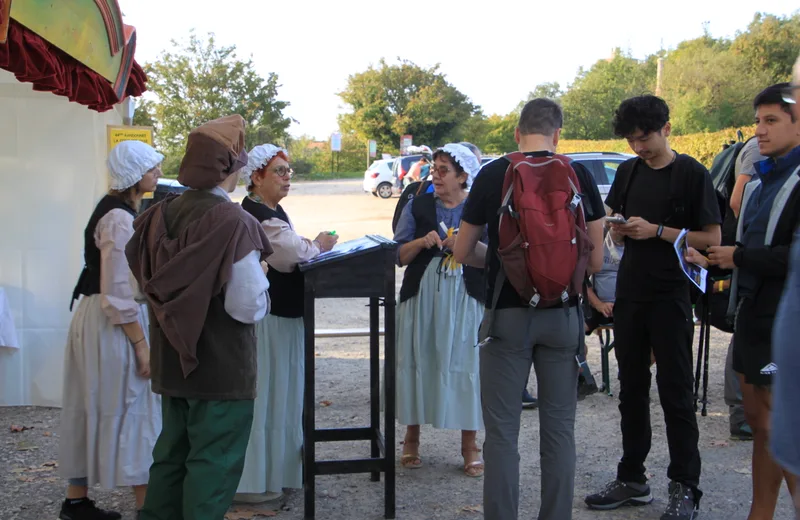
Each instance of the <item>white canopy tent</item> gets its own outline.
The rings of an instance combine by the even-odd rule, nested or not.
[[[107,153],[107,124],[118,125],[123,121],[119,109],[100,113],[56,95],[34,91],[31,84],[18,82],[13,74],[0,69],[0,234],[0,287],[4,288],[18,338],[19,349],[0,347],[0,406],[32,405],[61,406],[64,350],[71,316],[69,305],[72,291],[83,264],[83,231],[96,202],[108,190],[108,176],[105,164]]]

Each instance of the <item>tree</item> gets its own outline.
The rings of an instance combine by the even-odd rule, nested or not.
[[[412,134],[415,143],[437,146],[462,138],[465,124],[477,110],[466,96],[448,82],[443,74],[439,72],[439,65],[425,69],[407,60],[391,66],[381,59],[377,68],[371,66],[366,71],[349,76],[346,88],[337,95],[350,107],[351,112],[340,116],[339,122],[343,132],[353,132],[362,140],[375,139],[380,148],[396,148],[403,134]]]
[[[527,102],[539,98],[547,98],[558,102],[563,94],[559,82],[548,82],[536,86],[533,91],[528,94],[527,98],[519,103],[515,110],[519,114]]]
[[[749,25],[747,31],[738,33],[731,47],[733,52],[744,57],[748,70],[767,71],[770,77],[769,82],[774,83],[789,81],[792,73],[792,68],[800,51],[800,11],[789,17],[780,17],[760,13],[756,13],[753,20]]]
[[[155,97],[137,111],[137,121],[153,121],[156,128],[156,144],[167,156],[164,166],[165,175],[176,174],[188,134],[194,128],[207,121],[231,114],[240,114],[247,123],[246,138],[248,148],[267,142],[284,144],[291,120],[282,114],[289,103],[277,100],[278,76],[271,72],[265,80],[256,72],[250,59],[243,61],[237,57],[235,46],[217,47],[213,33],[203,40],[192,33],[184,46],[173,40],[171,53],[166,51],[156,61],[145,66],[148,79],[148,88]]]
[[[609,139],[614,137],[610,122],[617,107],[624,100],[630,97],[654,92],[656,77],[656,62],[654,56],[643,62],[624,54],[617,48],[613,59],[597,61],[588,71],[580,70],[575,81],[561,97],[561,101],[564,112],[564,139]]]
[[[752,101],[755,95],[770,83],[770,72],[763,69],[755,69],[748,66],[746,57],[731,51],[731,42],[724,39],[715,39],[706,35],[697,39],[683,42],[673,51],[667,54],[664,65],[663,96],[670,106],[672,126],[676,134],[684,134],[702,132],[713,132],[727,128],[752,124],[753,119]]]

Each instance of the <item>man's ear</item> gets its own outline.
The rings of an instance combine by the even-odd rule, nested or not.
[[[519,144],[520,142],[520,134],[519,127],[515,127],[514,138],[516,143]]]
[[[662,133],[664,137],[669,137],[671,134],[671,122],[667,122],[663,128]]]
[[[560,138],[562,130],[561,127],[554,132],[553,139],[553,143],[554,149],[557,148]]]

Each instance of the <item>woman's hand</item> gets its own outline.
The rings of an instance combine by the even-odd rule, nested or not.
[[[150,362],[150,350],[146,341],[142,341],[134,346],[137,365],[137,371],[140,377],[145,378],[150,378],[151,373]]]
[[[332,235],[328,232],[321,232],[315,240],[320,246],[321,251],[324,252],[330,251],[334,247],[338,240],[338,235]]]
[[[442,241],[442,248],[448,250],[452,251],[455,244],[457,233],[453,233],[452,236],[449,237]]]
[[[438,231],[432,230],[426,235],[420,239],[426,249],[430,249],[437,246],[441,249],[443,245],[443,243],[439,235]]]
[[[267,275],[269,270],[269,266],[267,262],[265,261],[261,261],[260,264],[263,271],[265,275]]]
[[[604,317],[609,318],[613,316],[613,312],[614,304],[613,302],[599,302],[595,307],[596,310],[601,313]]]
[[[685,257],[686,261],[707,269],[709,266],[709,260],[695,249],[689,246],[687,253]]]

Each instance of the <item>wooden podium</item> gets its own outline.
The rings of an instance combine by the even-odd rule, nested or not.
[[[385,488],[385,519],[395,519],[395,382],[396,378],[395,343],[395,279],[396,243],[376,235],[368,235],[359,239],[338,244],[333,250],[299,266],[305,280],[304,311],[305,350],[304,437],[304,501],[306,519],[315,519],[315,476],[322,475],[357,473],[371,473],[371,481],[380,481],[380,474],[384,472]],[[370,318],[370,423],[367,428],[315,429],[315,300],[321,298],[368,298]],[[358,441],[371,440],[371,457],[361,459],[316,461],[315,444],[321,442]],[[385,432],[381,433],[380,419],[379,306],[384,306],[384,332]]]

